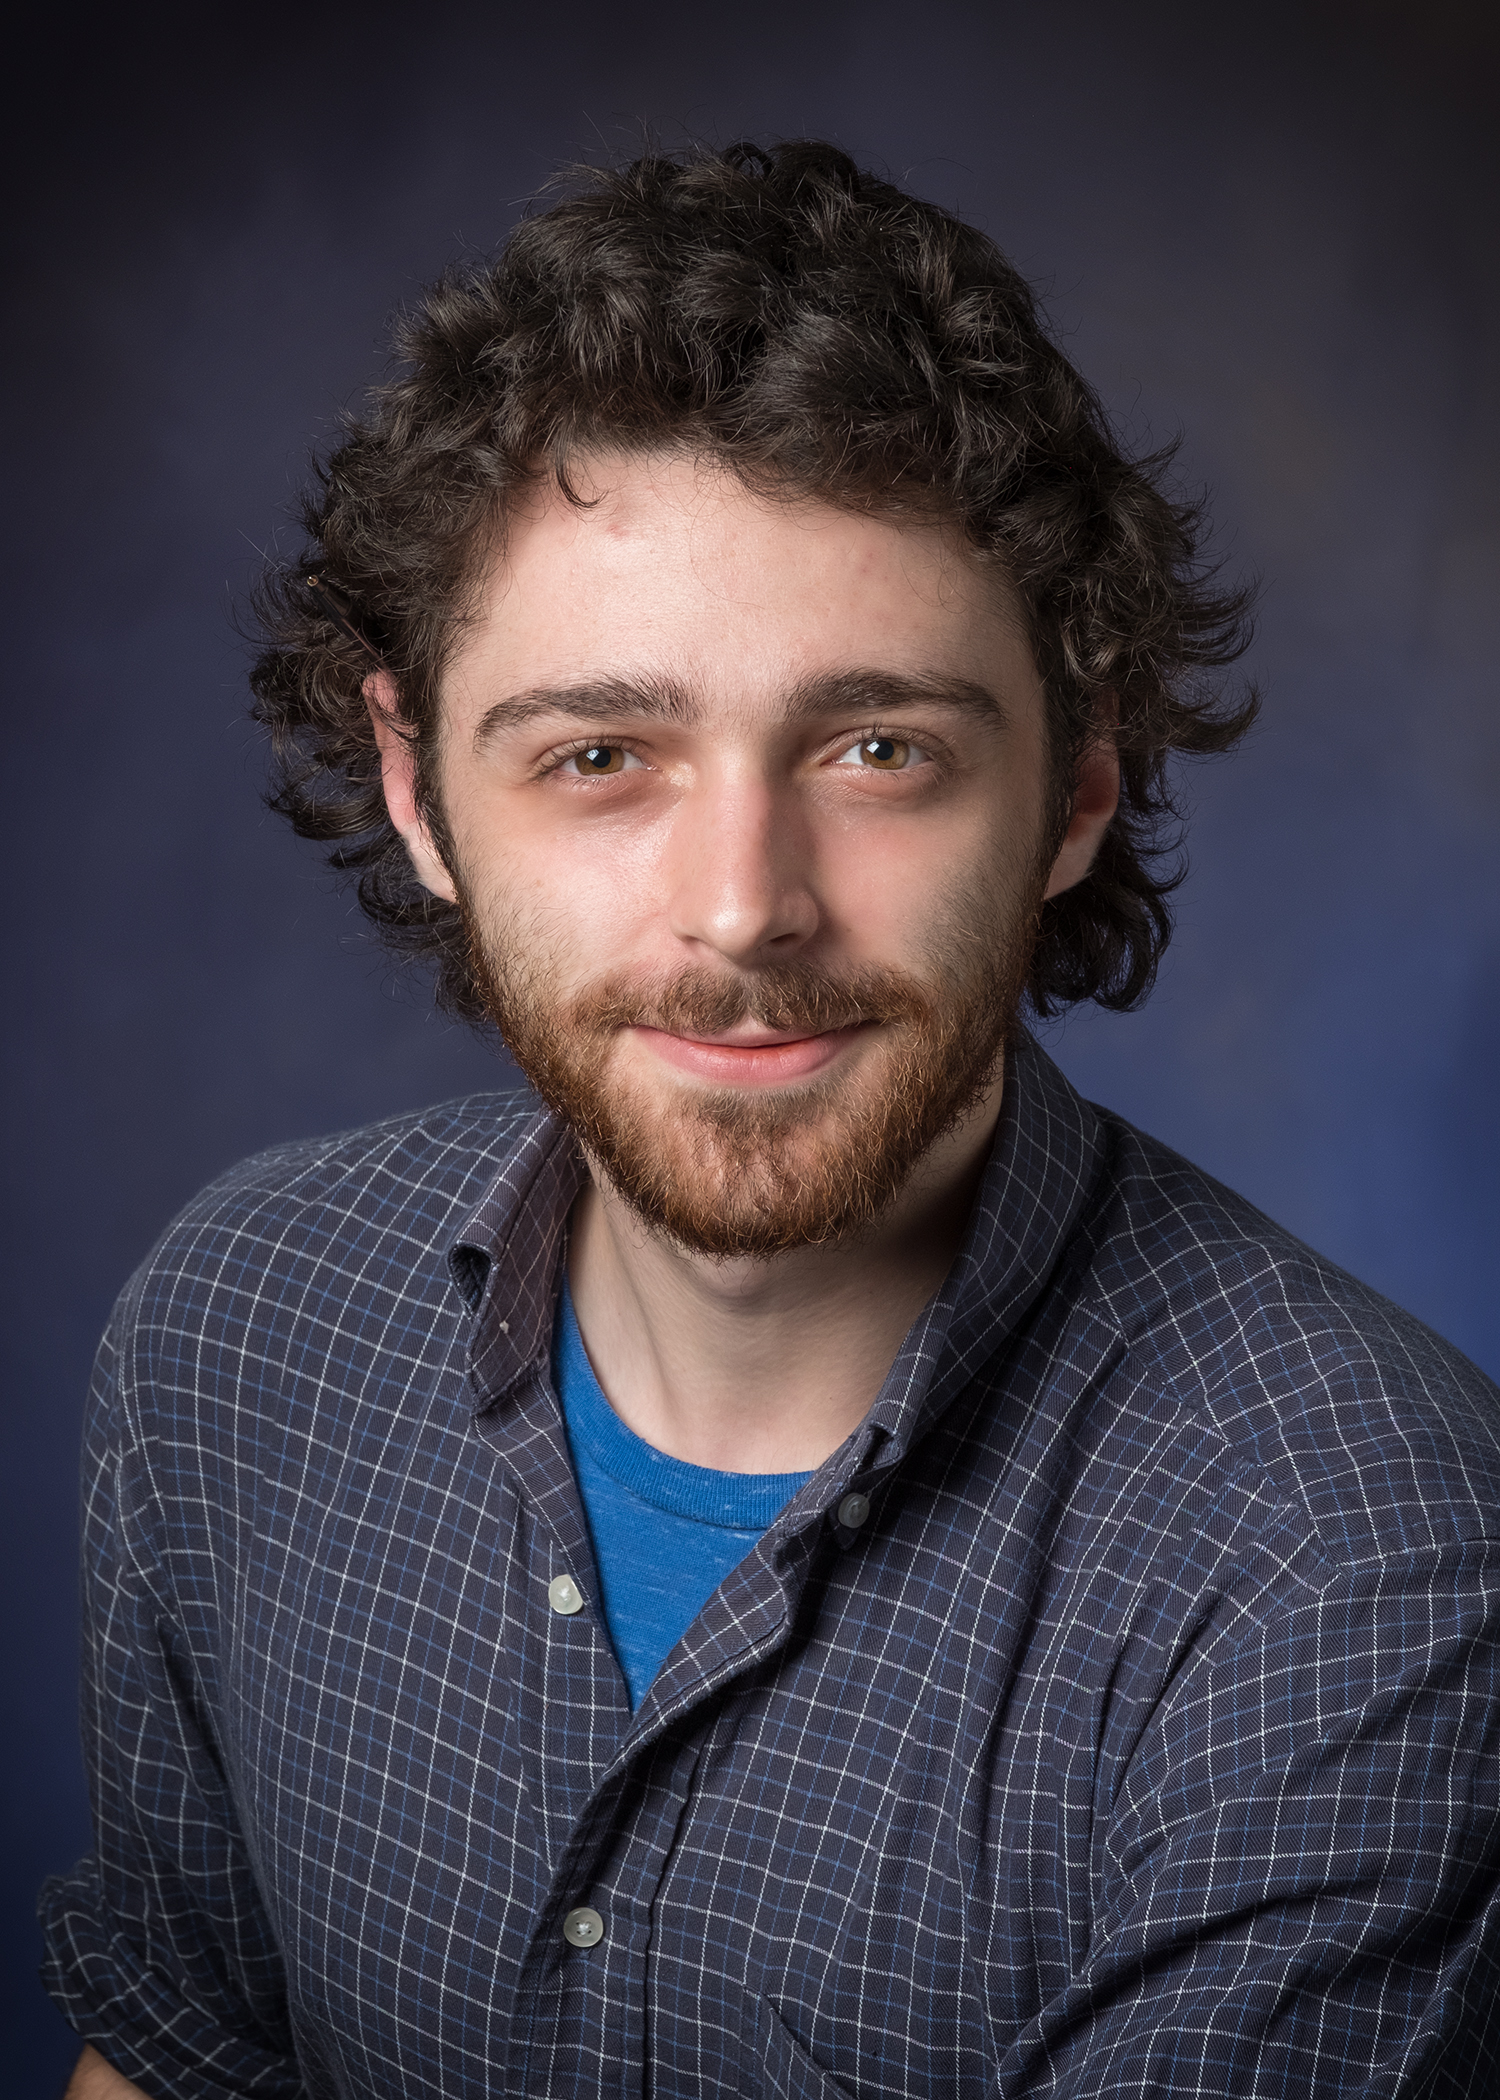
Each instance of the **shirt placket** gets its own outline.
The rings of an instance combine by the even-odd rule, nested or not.
[[[680,1730],[627,1756],[599,1789],[574,1828],[533,1927],[519,1982],[506,2091],[531,2094],[636,2096],[645,2092],[646,1971],[654,1901],[689,1801],[699,1744]]]
[[[626,1740],[631,1720],[625,1688],[602,1617],[596,1573],[545,1360],[537,1360],[475,1418],[478,1435],[505,1459],[534,1518],[527,1584],[537,1635],[514,1682],[514,1697],[539,1801],[538,1845],[548,1871],[547,1892],[530,1922],[509,2017],[505,2091],[520,2094],[638,2094],[645,2085],[645,1967],[653,1901],[687,1800],[696,1750],[681,1731]]]
[[[506,1421],[479,1421],[485,1440],[504,1453],[539,1520],[530,1577],[533,1609],[543,1615],[540,1680],[516,1687],[553,1830],[573,1819],[555,1853],[547,1893],[531,1923],[513,2000],[505,2090],[518,2093],[635,2096],[646,2089],[647,1966],[654,1904],[689,1808],[706,1707],[715,1709],[735,1677],[769,1657],[783,1641],[807,1558],[807,1542],[739,1574],[732,1604],[721,1594],[698,1623],[698,1634],[623,1730],[624,1688],[598,1605],[597,1579],[545,1369],[539,1364],[505,1396]]]

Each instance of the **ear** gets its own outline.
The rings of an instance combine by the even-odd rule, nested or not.
[[[1066,891],[1082,880],[1092,867],[1105,832],[1119,805],[1120,771],[1117,749],[1111,731],[1116,710],[1112,695],[1100,712],[1109,722],[1082,750],[1076,767],[1071,818],[1043,894],[1049,898]]]
[[[411,733],[401,725],[394,682],[388,672],[382,670],[365,679],[363,690],[381,757],[383,793],[391,822],[404,841],[417,879],[429,892],[449,902],[457,902],[456,889],[435,848],[427,828],[418,811],[415,788],[415,760]]]

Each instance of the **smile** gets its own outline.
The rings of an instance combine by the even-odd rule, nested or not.
[[[694,1038],[639,1025],[631,1031],[663,1061],[681,1071],[723,1086],[762,1087],[803,1080],[826,1071],[871,1024],[860,1023],[816,1034],[790,1035],[743,1025],[713,1039]]]

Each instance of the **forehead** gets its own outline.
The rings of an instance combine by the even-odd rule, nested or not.
[[[704,696],[750,698],[757,688],[857,666],[983,679],[1026,650],[1021,615],[1003,573],[976,554],[950,524],[884,520],[809,499],[779,499],[750,491],[732,473],[695,457],[592,454],[569,468],[578,503],[549,483],[538,488],[512,518],[447,681],[457,696],[470,687],[493,699],[497,683],[515,688],[608,672],[667,676],[699,686]]]

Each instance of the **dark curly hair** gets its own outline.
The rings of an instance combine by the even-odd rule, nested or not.
[[[333,865],[358,873],[360,903],[394,946],[436,963],[440,1003],[471,1021],[484,1016],[458,909],[422,891],[386,812],[363,687],[374,648],[391,671],[416,750],[419,795],[442,840],[431,783],[440,675],[520,493],[550,475],[574,501],[568,465],[582,447],[685,447],[733,470],[749,487],[902,517],[947,517],[1002,567],[1021,597],[1047,699],[1057,818],[1064,824],[1074,762],[1109,701],[1123,774],[1122,800],[1089,877],[1045,906],[1027,991],[1039,1015],[1087,998],[1123,1010],[1145,998],[1172,927],[1167,898],[1181,878],[1168,768],[1173,753],[1218,754],[1239,739],[1256,712],[1254,693],[1226,702],[1214,677],[1247,643],[1247,593],[1220,589],[1201,553],[1202,512],[1163,488],[1171,451],[1131,460],[1116,442],[1098,398],[1048,336],[1030,289],[985,235],[867,172],[825,142],[645,156],[617,170],[576,172],[569,195],[523,222],[493,263],[450,270],[397,329],[401,370],[346,427],[301,507],[309,541],[301,570],[270,573],[256,599],[268,646],[252,670],[255,712],[274,740],[272,803],[302,835],[334,842]]]

